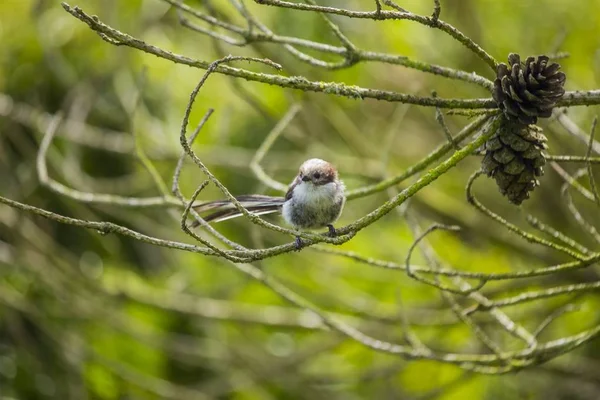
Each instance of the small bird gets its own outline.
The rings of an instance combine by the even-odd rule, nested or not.
[[[345,184],[338,178],[338,173],[333,165],[321,159],[314,158],[306,161],[300,166],[298,174],[290,185],[285,197],[277,197],[261,195],[248,195],[236,196],[237,200],[249,211],[259,215],[281,212],[285,221],[294,228],[300,230],[328,227],[330,236],[335,236],[336,232],[333,224],[340,216],[345,203]],[[217,222],[237,217],[242,215],[229,200],[218,200],[200,204],[193,207],[198,213],[214,210],[212,214],[207,215],[204,220],[208,222]],[[298,236],[296,242],[296,247],[301,249],[302,243]]]

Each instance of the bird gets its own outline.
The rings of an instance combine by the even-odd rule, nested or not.
[[[316,158],[312,158],[301,164],[297,175],[291,183],[284,197],[278,197],[254,194],[234,196],[248,211],[258,215],[280,212],[285,222],[297,230],[310,230],[328,227],[330,237],[336,236],[336,231],[333,224],[340,217],[346,201],[344,183],[340,179],[336,168],[329,162]],[[202,203],[194,206],[195,211],[201,213],[214,211],[203,218],[207,222],[219,222],[243,215],[230,200],[216,200]],[[296,246],[299,250],[302,246],[301,238],[296,236]],[[199,225],[196,221],[193,226]]]

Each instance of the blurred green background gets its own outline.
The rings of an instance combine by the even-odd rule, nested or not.
[[[431,361],[412,361],[374,351],[329,330],[315,328],[315,316],[284,301],[272,291],[221,260],[147,245],[130,239],[67,226],[0,206],[0,395],[2,399],[306,399],[600,399],[600,342],[590,343],[554,361],[510,375],[486,376]],[[190,242],[179,226],[180,209],[140,208],[85,204],[41,187],[36,170],[36,152],[51,115],[61,111],[72,125],[62,124],[48,154],[49,173],[57,181],[81,191],[141,197],[161,195],[136,153],[135,139],[169,187],[179,153],[179,129],[189,94],[204,72],[127,48],[112,46],[62,9],[58,1],[2,0],[0,10],[0,195],[73,217],[118,223],[154,237]],[[319,156],[337,165],[348,188],[353,189],[402,172],[446,140],[432,109],[371,100],[361,101],[289,90],[214,74],[201,91],[192,114],[191,127],[211,108],[216,110],[193,147],[201,159],[232,193],[277,193],[261,184],[248,165],[268,133],[294,103],[302,108],[264,159],[263,168],[279,181],[290,182],[303,160]],[[336,313],[372,336],[404,344],[401,314],[403,309],[420,339],[438,351],[488,353],[469,328],[457,320],[437,290],[408,278],[404,272],[378,269],[340,257],[307,249],[254,264],[321,308]],[[455,25],[501,62],[511,51],[526,55],[564,51],[571,56],[560,61],[567,76],[567,91],[600,87],[600,1],[442,0],[442,19]],[[115,28],[170,51],[210,62],[227,54],[266,57],[283,65],[283,74],[428,96],[433,89],[442,97],[480,98],[491,96],[480,87],[392,65],[365,62],[344,70],[330,71],[303,64],[276,44],[264,43],[249,47],[229,46],[180,26],[174,8],[160,0],[84,0],[72,3]],[[466,202],[464,184],[481,160],[474,155],[416,195],[410,206],[423,228],[435,221],[461,225],[461,233],[435,233],[430,240],[440,258],[459,270],[486,272],[516,271],[569,261],[564,255],[527,242],[486,219]],[[360,48],[402,55],[494,78],[486,65],[446,34],[408,21],[352,20],[334,17],[345,34]],[[478,180],[475,192],[484,203],[519,226],[527,227],[524,214],[529,213],[594,250],[599,246],[574,220],[558,191],[562,181],[549,166],[540,186],[520,210],[501,197],[492,180]],[[569,302],[582,306],[578,312],[566,314],[544,331],[540,340],[556,339],[598,325],[600,298],[595,292],[554,298],[507,309],[508,314],[532,331],[559,306]],[[341,247],[374,258],[403,262],[414,238],[400,214],[391,213]],[[320,15],[257,5],[247,0],[248,9],[274,32],[340,46]],[[554,285],[598,280],[594,266],[581,271],[535,279],[489,283],[484,292],[495,298]],[[228,237],[250,248],[290,242],[291,238],[256,227],[241,219],[216,225]],[[585,155],[586,145],[566,134],[556,122],[543,121],[552,154]],[[338,224],[345,225],[373,210],[391,196],[385,192],[349,202]],[[222,19],[246,26],[229,1],[185,1]],[[180,178],[185,196],[190,196],[205,176],[189,162]],[[587,132],[598,107],[575,107],[567,113]],[[500,343],[510,349],[516,343],[488,317],[477,320]],[[374,1],[329,1],[319,3],[363,11],[374,9]],[[430,15],[433,1],[407,0],[399,4],[414,13]],[[575,198],[589,222],[599,223],[598,210]],[[465,117],[447,116],[453,134],[468,122]],[[202,200],[219,198],[219,192],[212,186],[201,193]],[[268,72],[266,67],[238,62],[242,68]],[[571,173],[580,166],[567,164],[562,166]],[[425,262],[415,253],[414,262]]]

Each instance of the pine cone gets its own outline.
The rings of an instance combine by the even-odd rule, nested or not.
[[[543,55],[536,57],[528,57],[523,65],[518,54],[511,53],[508,58],[509,66],[503,63],[499,64],[497,68],[497,78],[494,83],[493,97],[499,107],[509,119],[518,121],[523,124],[535,124],[538,117],[549,117],[557,101],[563,96],[566,77],[563,72],[558,72],[561,66],[557,63],[548,64],[549,58]]]
[[[543,170],[546,160],[542,151],[547,148],[546,143],[547,139],[543,134],[541,128],[533,125],[526,126],[518,122],[504,120],[502,125],[495,134],[485,144],[486,153],[482,162],[482,169],[485,174],[494,178],[502,194],[506,196],[511,202],[517,205],[521,204],[524,200],[529,198],[529,192],[539,185],[539,181],[535,178],[543,175]]]

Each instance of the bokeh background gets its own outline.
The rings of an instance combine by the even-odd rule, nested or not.
[[[600,397],[600,342],[592,342],[556,360],[511,375],[485,376],[433,361],[411,361],[378,352],[316,325],[314,315],[287,303],[269,289],[219,259],[155,247],[125,238],[58,224],[0,205],[0,395],[2,399],[143,399],[147,398],[284,399],[596,399]],[[180,151],[179,129],[189,95],[204,71],[179,65],[127,48],[110,45],[65,11],[56,0],[3,0],[0,4],[0,195],[73,217],[118,223],[152,236],[190,242],[179,228],[180,208],[130,208],[82,203],[41,186],[36,170],[36,155],[52,114],[62,112],[71,125],[62,124],[48,154],[49,173],[55,180],[80,191],[154,197],[161,192],[140,159],[145,153],[169,187]],[[292,180],[301,161],[314,156],[336,163],[348,187],[353,189],[402,172],[445,140],[433,109],[372,100],[361,101],[284,89],[214,74],[201,91],[192,114],[193,126],[210,107],[216,110],[193,147],[201,159],[232,193],[277,193],[261,184],[248,165],[264,138],[294,103],[302,108],[263,160],[265,171],[284,183]],[[456,352],[487,352],[468,327],[458,321],[437,290],[408,278],[404,272],[378,269],[336,256],[308,249],[265,260],[255,265],[313,303],[377,337],[403,343],[402,310],[421,339],[437,350]],[[569,52],[561,61],[570,91],[600,87],[600,1],[442,0],[442,19],[455,25],[500,61],[510,53],[531,54]],[[267,57],[283,65],[285,74],[428,96],[434,89],[440,97],[490,97],[482,88],[393,65],[366,63],[333,72],[301,63],[276,44],[232,47],[181,26],[174,9],[162,0],[72,0],[74,4],[117,29],[176,53],[211,61],[228,54]],[[516,271],[569,261],[563,254],[527,242],[487,219],[466,202],[465,182],[481,161],[474,155],[417,194],[410,205],[422,227],[438,222],[462,226],[460,233],[435,233],[429,240],[442,260],[459,270],[486,272]],[[441,32],[407,21],[380,22],[334,18],[346,35],[360,48],[398,54],[491,77],[489,68],[465,48]],[[529,213],[594,250],[600,246],[575,222],[559,192],[561,178],[549,167],[540,186],[520,210],[501,197],[492,181],[479,180],[475,192],[485,204],[519,226],[527,227],[524,214]],[[572,334],[599,324],[600,297],[594,292],[551,299],[507,309],[510,316],[532,330],[558,307],[572,302],[580,311],[565,314],[543,332],[544,341]],[[374,258],[403,262],[414,237],[400,214],[392,212],[341,247]],[[248,8],[276,33],[339,45],[320,15],[257,5],[246,0]],[[597,281],[597,265],[581,271],[538,279],[490,283],[485,291],[496,298],[546,286]],[[218,231],[246,246],[261,247],[290,242],[290,238],[239,220],[218,224]],[[555,121],[542,121],[552,154],[585,155],[586,145],[567,134]],[[349,202],[339,224],[345,225],[371,211],[391,196],[386,191]],[[244,22],[228,1],[186,1],[185,3],[244,26]],[[189,162],[181,177],[182,189],[188,197],[205,177]],[[568,110],[569,116],[587,132],[599,107],[579,107]],[[400,4],[414,13],[430,15],[433,1],[407,0]],[[319,3],[351,9],[374,9],[374,1],[329,1]],[[511,342],[489,318],[479,321],[497,340],[509,347]],[[588,222],[599,224],[598,211],[576,197]],[[468,122],[465,117],[446,116],[453,134]],[[210,186],[201,195],[202,200],[219,198],[218,190]],[[268,71],[265,67],[241,63],[246,69]],[[563,165],[571,173],[579,166]],[[415,253],[415,263],[425,262]]]

